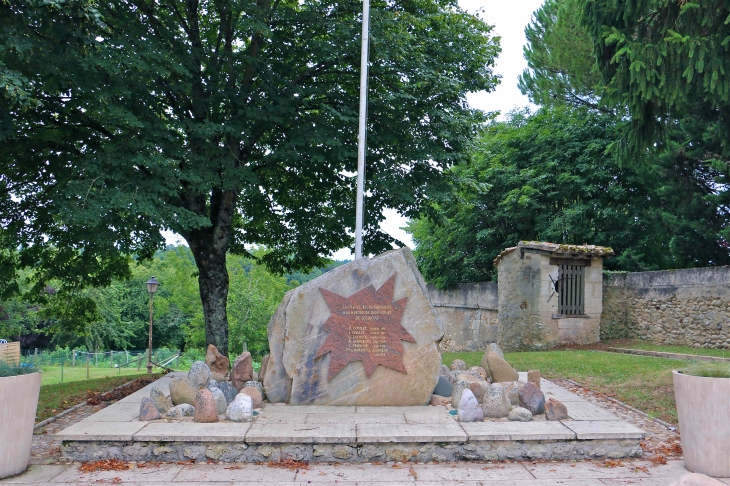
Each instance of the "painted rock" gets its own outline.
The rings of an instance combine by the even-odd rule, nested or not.
[[[206,388],[211,378],[211,370],[205,362],[201,361],[196,361],[192,363],[191,368],[188,374],[189,381],[200,389]]]
[[[545,413],[545,395],[531,383],[524,383],[519,387],[518,392],[520,406],[529,410],[534,415]]]
[[[228,406],[226,412],[226,416],[229,420],[237,422],[248,422],[253,420],[253,410],[251,397],[245,394],[239,394]]]
[[[546,419],[551,421],[560,420],[565,420],[569,419],[569,417],[566,405],[559,401],[553,398],[549,398],[545,403],[545,411]]]
[[[539,370],[529,370],[527,374],[528,383],[529,382],[536,386],[536,388],[541,389],[541,374]]]
[[[233,365],[231,372],[231,382],[235,388],[239,391],[244,388],[246,382],[252,380],[253,376],[252,358],[249,352],[244,352],[235,359]]]
[[[303,405],[313,404],[391,406],[423,405],[428,403],[438,380],[441,358],[438,345],[443,336],[443,324],[431,304],[425,282],[418,271],[415,259],[408,247],[387,252],[374,258],[362,258],[336,268],[288,292],[269,323],[268,333],[271,353],[263,383],[269,401]]]
[[[147,397],[143,397],[140,406],[140,410],[139,421],[147,421],[159,419],[161,418],[160,412],[158,410],[155,406],[153,400]]]
[[[193,417],[195,409],[192,405],[188,404],[182,404],[173,407],[168,410],[166,416],[169,418],[178,419],[184,417]]]
[[[239,394],[244,394],[250,396],[252,400],[252,405],[254,409],[261,408],[262,404],[262,398],[261,394],[257,388],[248,386],[250,387],[245,387],[241,390]]]
[[[508,417],[510,421],[514,421],[527,422],[531,421],[533,417],[532,413],[528,410],[524,408],[520,407],[514,407],[509,413]]]
[[[210,390],[206,389],[202,389],[197,392],[196,397],[194,417],[194,422],[205,423],[218,422],[218,413],[215,400]]]
[[[228,373],[230,365],[229,358],[220,353],[213,344],[209,344],[206,351],[205,362],[210,369],[211,373],[213,373],[225,377]]]
[[[179,405],[185,403],[192,405],[194,405],[197,392],[200,389],[187,378],[189,377],[181,377],[177,376],[172,378],[169,385],[170,395],[173,405]]]
[[[465,389],[460,400],[458,408],[458,416],[460,422],[468,422],[483,421],[483,411],[479,403],[473,393],[469,389]]]

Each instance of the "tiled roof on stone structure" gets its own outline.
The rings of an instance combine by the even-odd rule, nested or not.
[[[519,248],[539,250],[551,252],[556,256],[567,257],[592,256],[599,256],[606,257],[614,255],[613,248],[593,245],[581,245],[559,244],[547,242],[529,241],[520,241],[517,246],[508,248],[501,252],[494,260],[494,264],[497,265],[503,256]]]

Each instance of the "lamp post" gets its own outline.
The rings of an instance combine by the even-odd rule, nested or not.
[[[152,333],[153,311],[153,295],[157,290],[159,283],[153,275],[146,283],[148,293],[150,297],[149,312],[149,332],[148,345],[147,368],[147,373],[150,374],[152,373]]]

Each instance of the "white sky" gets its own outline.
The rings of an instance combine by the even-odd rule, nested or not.
[[[517,86],[518,77],[527,66],[522,50],[525,43],[524,28],[530,22],[532,13],[542,5],[544,0],[514,0],[508,2],[493,0],[459,0],[460,6],[469,12],[476,13],[485,21],[494,26],[493,34],[501,37],[502,50],[496,62],[495,72],[502,77],[500,85],[491,93],[482,92],[471,93],[466,97],[471,106],[489,112],[498,111],[503,115],[516,107],[531,106],[526,96],[522,95]],[[381,224],[381,229],[410,247],[414,246],[411,237],[401,229],[408,221],[394,210],[386,209],[384,213],[386,218]],[[171,232],[163,232],[168,244],[184,244],[184,240],[179,236]],[[331,256],[338,260],[353,259],[352,252],[348,249],[342,249]]]

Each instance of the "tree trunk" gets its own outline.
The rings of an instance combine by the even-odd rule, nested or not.
[[[221,354],[228,356],[228,339],[227,302],[229,278],[226,266],[226,255],[225,251],[219,254],[215,250],[212,245],[196,245],[195,249],[192,244],[190,246],[196,262],[199,274],[198,278],[200,294],[203,310],[205,325],[206,344],[214,344]]]

